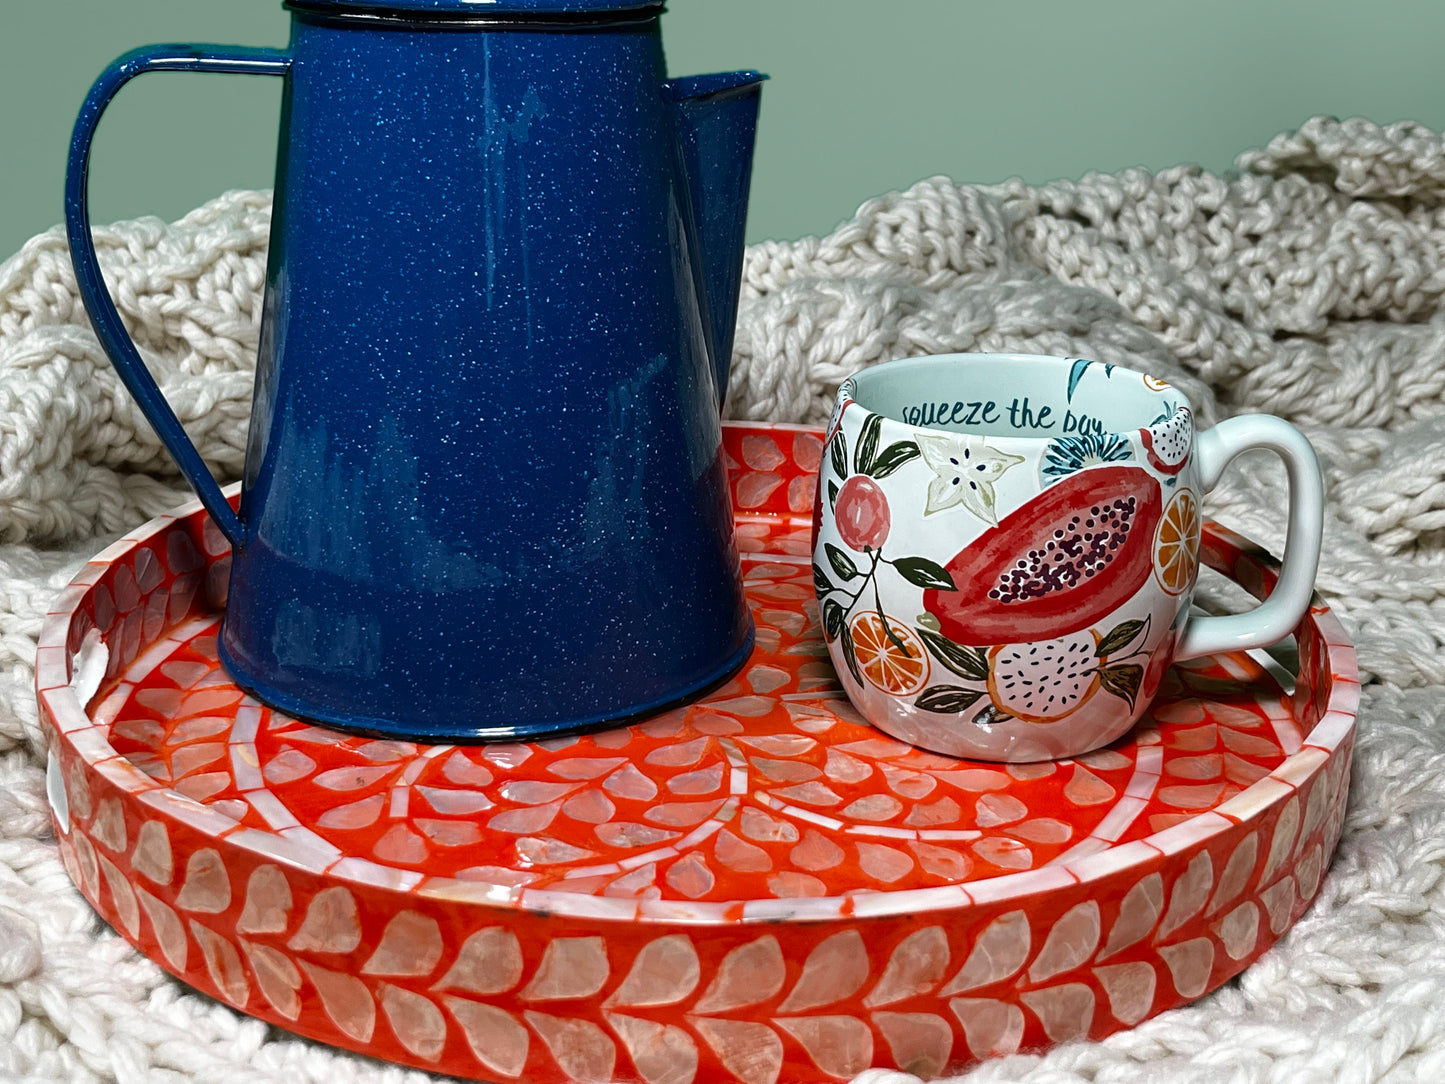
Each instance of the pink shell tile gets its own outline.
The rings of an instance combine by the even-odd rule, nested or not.
[[[1185,852],[1230,827],[1231,822],[1217,813],[1208,811],[1159,832],[1149,838],[1151,845],[1168,856]]]
[[[1061,867],[1043,867],[1007,877],[999,877],[967,883],[967,892],[975,904],[983,905],[1006,900],[1014,900],[1046,896],[1058,890],[1069,888],[1077,884],[1077,879],[1072,873]]]
[[[1309,736],[1308,745],[1313,748],[1319,748],[1327,751],[1332,750],[1353,733],[1356,720],[1353,710],[1347,714],[1344,710],[1335,709],[1325,713]]]
[[[47,713],[54,721],[53,726],[58,733],[69,733],[91,729],[94,724],[91,718],[85,714],[73,692],[64,685],[49,688],[38,693],[38,700]]]
[[[70,669],[67,649],[63,643],[54,643],[38,649],[36,654],[35,677],[37,693],[48,689],[66,687],[70,681]]]
[[[1147,840],[1136,840],[1082,857],[1068,864],[1067,869],[1081,883],[1088,883],[1104,880],[1118,874],[1133,870],[1145,869],[1157,863],[1164,852],[1157,845],[1155,836]]]

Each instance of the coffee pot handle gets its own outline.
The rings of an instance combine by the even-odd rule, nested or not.
[[[1228,419],[1198,434],[1195,451],[1203,490],[1214,487],[1228,463],[1246,450],[1269,450],[1284,460],[1289,490],[1287,533],[1279,578],[1266,600],[1254,609],[1239,614],[1190,617],[1173,657],[1178,660],[1265,646],[1287,637],[1306,615],[1312,599],[1322,544],[1324,498],[1322,477],[1318,459],[1308,439],[1287,421],[1268,415],[1243,415]]]
[[[293,60],[281,51],[256,48],[171,44],[143,47],[118,58],[95,81],[81,109],[73,130],[65,188],[65,216],[70,251],[80,296],[100,342],[125,385],[224,535],[237,548],[243,543],[243,526],[151,375],[127,331],[104,282],[89,223],[88,174],[93,136],[104,110],[120,88],[137,75],[150,71],[191,71],[286,76]]]

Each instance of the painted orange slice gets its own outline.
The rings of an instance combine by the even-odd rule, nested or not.
[[[1197,571],[1201,524],[1198,502],[1193,492],[1182,488],[1168,504],[1155,534],[1154,559],[1155,575],[1162,587],[1173,596],[1183,593],[1193,582]]]
[[[923,644],[911,629],[889,618],[887,632],[877,612],[869,611],[855,617],[850,626],[856,657],[863,675],[871,684],[893,695],[908,695],[921,688],[925,681],[927,672],[927,659]]]
[[[1172,387],[1168,382],[1148,374],[1141,374],[1143,383],[1145,387],[1153,391],[1160,392],[1168,390]]]

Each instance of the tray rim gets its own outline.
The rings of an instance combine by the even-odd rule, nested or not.
[[[199,499],[192,499],[130,531],[90,559],[60,593],[41,626],[35,673],[36,697],[56,721],[46,736],[67,742],[90,770],[121,762],[103,776],[157,813],[168,814],[222,846],[238,848],[254,861],[280,861],[304,873],[364,891],[388,890],[501,911],[529,911],[601,922],[698,927],[899,917],[1018,902],[1067,886],[1092,882],[1209,842],[1289,798],[1324,768],[1355,730],[1360,692],[1355,650],[1337,617],[1316,593],[1302,625],[1312,624],[1326,652],[1319,676],[1331,679],[1331,691],[1316,725],[1275,769],[1230,799],[1159,832],[1052,865],[943,886],[890,890],[854,890],[850,895],[696,902],[617,898],[428,876],[354,855],[322,862],[279,834],[248,827],[151,779],[110,746],[105,726],[91,720],[72,680],[73,659],[67,649],[71,619],[82,600],[115,562],[176,524],[205,514]],[[1271,573],[1269,552],[1239,533],[1210,520],[1205,525],[1205,537],[1225,544],[1261,573]],[[741,431],[823,433],[820,427],[787,423],[724,422],[725,427]],[[807,520],[805,514],[735,511],[735,519]],[[239,495],[240,482],[224,488],[228,499]],[[1237,584],[1233,573],[1219,570]],[[778,556],[758,554],[758,561]]]

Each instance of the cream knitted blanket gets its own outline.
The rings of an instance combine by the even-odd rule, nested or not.
[[[1206,422],[1243,410],[1277,413],[1305,427],[1326,465],[1329,505],[1320,589],[1357,641],[1365,685],[1349,814],[1337,859],[1314,906],[1276,948],[1222,991],[1107,1040],[985,1065],[970,1080],[1081,1081],[1445,1080],[1445,141],[1429,129],[1318,119],[1240,158],[1238,176],[1220,177],[1192,168],[1089,176],[1077,183],[972,187],[937,178],[870,202],[828,237],[760,244],[749,251],[728,410],[736,417],[821,422],[838,381],[855,369],[894,357],[959,349],[1084,355],[1157,373],[1187,390]],[[184,498],[171,463],[101,354],[77,298],[62,232],[51,229],[0,266],[0,1078],[72,1080],[427,1080],[274,1031],[178,985],[104,926],[68,882],[51,840],[32,680],[36,637],[47,605],[77,567],[112,537]],[[234,192],[170,225],[147,219],[96,231],[103,264],[133,334],[202,452],[222,476],[241,470],[270,211],[267,193]],[[1234,467],[1210,499],[1208,513],[1277,550],[1282,543],[1283,473],[1267,457]],[[915,1079],[871,1070],[870,1084]]]

